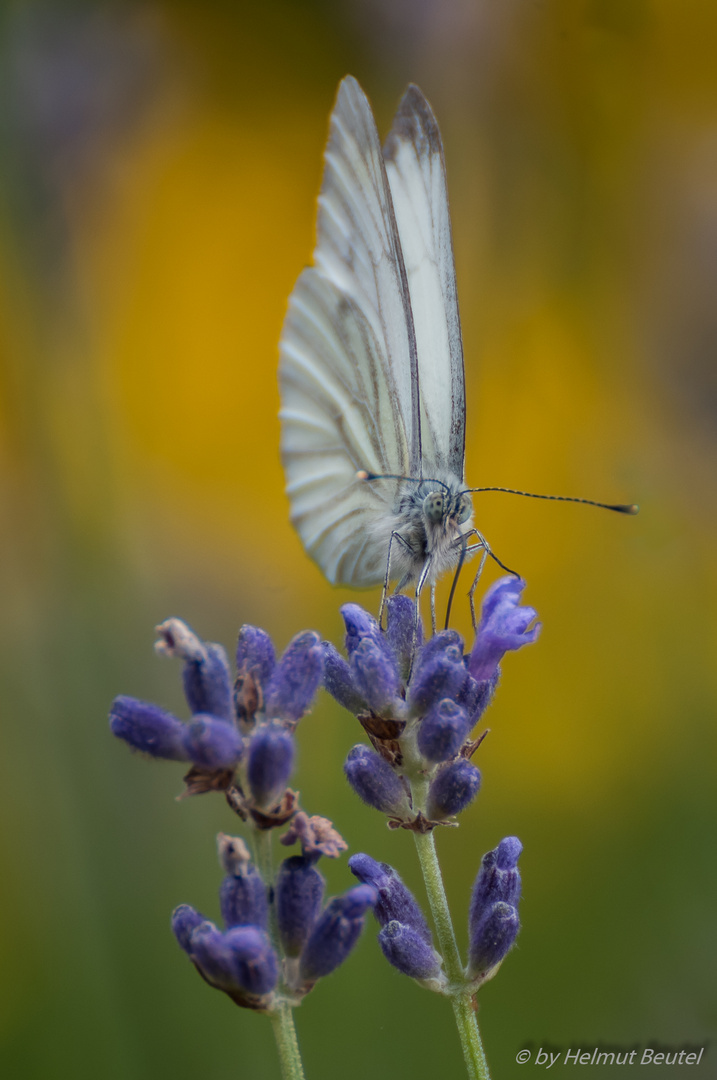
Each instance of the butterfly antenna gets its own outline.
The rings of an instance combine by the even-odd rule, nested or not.
[[[392,474],[374,474],[364,470],[359,470],[356,474],[356,478],[362,481],[372,482],[376,480],[393,479],[417,484],[426,483],[434,483],[443,487],[446,491],[450,490],[448,485],[444,482],[438,479],[422,477],[418,478]]]
[[[501,487],[480,487],[472,489],[465,489],[464,493],[495,492],[509,493],[527,497],[556,501],[564,501],[589,505],[628,515],[636,515],[639,511],[639,504],[608,504],[583,498],[539,494]]]

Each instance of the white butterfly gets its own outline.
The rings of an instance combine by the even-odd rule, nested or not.
[[[363,587],[398,578],[398,589],[416,579],[416,593],[462,559],[469,535],[488,548],[473,527],[471,501],[464,488],[465,402],[463,357],[442,143],[436,119],[418,87],[409,85],[382,150],[369,102],[355,78],[346,77],[340,85],[331,119],[318,212],[314,266],[303,270],[292,293],[280,343],[281,447],[293,522],[306,549],[331,582]]]

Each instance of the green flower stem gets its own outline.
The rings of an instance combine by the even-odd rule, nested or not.
[[[294,1025],[292,1008],[286,1003],[281,1003],[270,1015],[280,1060],[283,1080],[304,1080],[304,1072]]]
[[[293,1009],[288,1001],[279,999],[273,1011],[269,1014],[277,1046],[281,1067],[283,1080],[304,1080],[304,1072],[293,1017]],[[272,851],[272,830],[264,830],[254,829],[252,835],[253,848],[256,865],[267,889],[274,887],[274,873]],[[272,902],[269,911],[269,933],[277,954],[281,955],[276,908]]]
[[[471,989],[467,988],[444,887],[432,831],[425,833],[413,833],[414,838],[446,972],[449,982],[448,993],[451,999],[468,1075],[471,1080],[491,1080],[473,1005]],[[414,807],[423,805],[423,783],[414,781],[412,785],[414,797]]]

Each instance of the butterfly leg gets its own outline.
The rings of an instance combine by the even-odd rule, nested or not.
[[[407,540],[399,532],[394,531],[390,535],[386,567],[386,571],[379,610],[378,617],[378,621],[379,627],[383,628],[383,614],[387,598],[390,580],[391,560],[392,548],[394,540],[399,541],[410,552],[413,550]],[[410,575],[406,575],[401,580],[397,586],[395,592],[399,592],[407,584],[410,579]]]
[[[482,552],[478,569],[468,594],[472,625],[475,634],[477,628],[474,599],[474,595],[486,561],[489,553],[489,547],[484,543],[475,545],[474,550],[482,547]]]
[[[420,597],[428,577],[432,563],[432,556],[429,554],[423,566],[416,584],[415,593],[415,609],[414,632],[414,649],[418,638],[418,632],[420,620]],[[435,631],[435,614],[432,609],[432,615]],[[432,586],[432,594],[434,587]]]
[[[436,613],[436,586],[434,582],[431,586],[430,597],[431,618],[432,626],[432,632],[435,636],[437,626]]]

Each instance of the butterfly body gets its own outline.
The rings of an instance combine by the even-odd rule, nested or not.
[[[306,549],[331,582],[363,587],[397,579],[399,589],[413,581],[432,584],[464,556],[473,513],[464,485],[465,404],[463,358],[442,144],[435,116],[415,85],[405,93],[383,148],[368,101],[355,79],[348,77],[341,83],[331,118],[317,218],[317,237],[313,265],[301,273],[291,297],[280,344],[282,455],[293,522]]]

